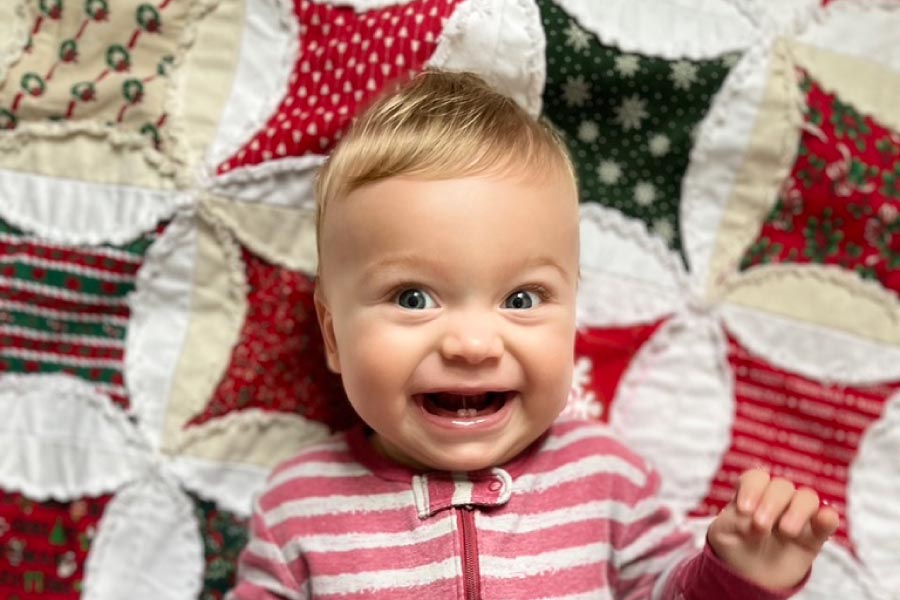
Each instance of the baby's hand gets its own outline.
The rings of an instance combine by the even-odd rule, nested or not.
[[[800,582],[807,573],[825,541],[832,535],[839,525],[839,517],[836,511],[828,507],[820,507],[818,495],[808,487],[797,490],[790,481],[780,478],[771,478],[767,472],[755,469],[743,472],[734,498],[721,512],[709,527],[708,539],[713,551],[737,573],[763,587],[774,590],[791,588]]]

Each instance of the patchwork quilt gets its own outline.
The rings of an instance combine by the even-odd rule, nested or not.
[[[710,518],[726,503],[739,472],[756,464],[815,488],[841,515],[840,529],[818,560],[801,600],[899,600],[900,585],[900,3],[893,0],[603,0],[11,0],[0,3],[0,597],[9,599],[214,600],[231,587],[253,497],[270,468],[302,447],[356,422],[336,376],[326,369],[312,301],[315,267],[313,176],[358,109],[390,81],[430,66],[473,71],[560,130],[575,160],[581,187],[582,280],[578,301],[577,369],[566,413],[605,421],[662,472],[664,498],[701,538]]]

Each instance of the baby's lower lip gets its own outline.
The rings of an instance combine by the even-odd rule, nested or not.
[[[460,409],[452,410],[445,401],[442,406],[438,404],[447,398],[440,398],[430,394],[418,394],[414,396],[415,403],[419,406],[426,421],[443,428],[453,430],[480,431],[500,426],[506,422],[512,402],[518,395],[515,391],[496,392],[495,398],[474,398],[478,403],[479,409]]]

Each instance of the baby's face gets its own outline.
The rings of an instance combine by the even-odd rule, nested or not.
[[[578,264],[578,207],[574,184],[558,173],[539,178],[501,175],[437,181],[393,178],[363,187],[329,206],[322,234],[322,296],[317,307],[326,339],[330,367],[341,373],[350,402],[375,433],[376,446],[385,454],[412,467],[462,471],[484,468],[509,461],[548,428],[566,402],[571,385]]]

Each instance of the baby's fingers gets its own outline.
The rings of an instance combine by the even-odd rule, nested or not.
[[[779,532],[782,536],[793,539],[799,544],[812,550],[817,550],[834,532],[837,528],[839,523],[839,517],[836,511],[829,507],[820,507],[819,497],[814,490],[804,488],[797,491],[793,496],[789,505],[782,515],[778,525]]]

